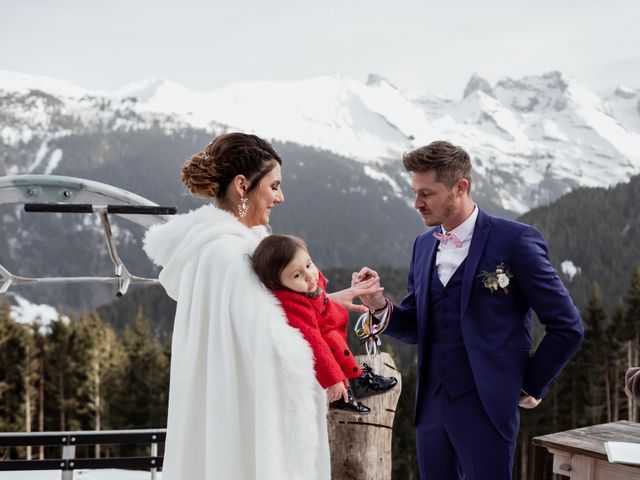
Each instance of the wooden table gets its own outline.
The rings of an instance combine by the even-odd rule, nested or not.
[[[546,448],[553,456],[553,472],[577,480],[640,480],[640,465],[628,465],[609,463],[604,446],[604,441],[616,441],[636,443],[640,443],[640,423],[625,421],[614,422],[586,427],[532,438],[534,445]]]

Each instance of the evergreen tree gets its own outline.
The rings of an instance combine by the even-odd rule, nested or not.
[[[640,263],[636,265],[633,273],[630,287],[625,297],[625,325],[628,338],[638,344],[638,335],[640,332]]]
[[[413,361],[408,365],[402,367],[402,391],[396,409],[393,426],[392,449],[392,477],[405,480],[415,480],[419,479],[418,464],[415,449],[415,428],[413,423],[417,370],[417,356],[414,355]]]
[[[628,278],[632,275],[634,266],[639,261],[638,250],[631,246],[640,245],[640,224],[637,220],[637,206],[640,195],[640,176],[636,176],[611,188],[581,188],[573,191],[550,205],[534,209],[526,213],[520,220],[536,227],[542,232],[547,240],[553,263],[558,267],[564,260],[570,260],[581,270],[574,276],[565,275],[560,268],[560,273],[577,305],[585,305],[591,292],[592,282],[597,279],[603,292],[603,303],[607,312],[613,311],[622,288],[620,280]]]
[[[629,334],[628,333],[629,329],[625,323],[624,304],[620,297],[611,319],[611,324],[608,331],[610,348],[609,357],[609,362],[611,366],[610,378],[611,392],[610,396],[611,400],[612,421],[617,421],[621,419],[621,411],[627,411],[627,400],[625,396],[621,394],[624,385],[624,381],[626,361],[626,353]]]
[[[25,355],[18,367],[23,378],[24,392],[24,431],[29,432],[33,432],[38,409],[38,383],[40,359],[39,344],[36,337],[40,335],[41,325],[37,319],[32,325],[22,325],[25,350]],[[26,446],[26,459],[32,459],[32,446]]]
[[[27,327],[17,322],[12,317],[9,303],[5,303],[0,306],[0,431],[17,432],[30,430],[33,410],[33,392],[30,386],[32,371],[32,344]],[[31,457],[31,448],[8,449],[4,454],[18,458]]]
[[[640,346],[640,264],[637,264],[633,273],[630,287],[625,297],[625,314],[624,321],[626,332],[628,340],[626,369],[640,364],[639,354]],[[630,421],[638,421],[637,408],[634,403],[629,401],[628,404],[628,417]]]
[[[29,356],[27,355],[29,340],[25,327],[11,318],[10,306],[8,302],[0,305],[0,431],[24,431],[26,427],[25,404],[25,370],[25,359]]]
[[[31,327],[31,336],[33,348],[34,365],[33,367],[32,386],[34,390],[36,401],[34,407],[34,420],[33,431],[43,432],[45,429],[45,403],[46,399],[45,392],[45,372],[47,340],[48,336],[47,331],[39,322],[35,322]],[[40,445],[38,459],[44,459],[44,447]]]
[[[46,361],[44,370],[46,403],[44,408],[45,412],[45,429],[63,431],[71,429],[69,417],[77,406],[77,400],[73,397],[76,393],[71,384],[71,380],[74,376],[75,365],[72,350],[74,331],[74,320],[60,317],[49,324],[49,331],[45,353]]]
[[[105,399],[109,397],[108,387],[110,375],[113,375],[119,350],[115,331],[103,322],[97,313],[83,315],[75,325],[74,348],[76,371],[73,376],[76,380],[78,406],[77,415],[82,428],[88,430],[102,430],[104,424],[109,424],[109,420],[105,418],[105,413],[108,409]],[[100,457],[100,448],[96,445],[95,456]]]
[[[597,424],[611,417],[608,400],[609,394],[609,352],[611,348],[606,333],[607,327],[606,323],[607,319],[602,303],[602,295],[598,283],[594,282],[592,286],[592,291],[586,308],[582,315],[585,326],[585,339],[578,359],[584,362],[581,371],[587,394],[585,398],[586,414],[581,423],[586,424]]]
[[[119,375],[120,380],[112,402],[112,419],[116,428],[158,428],[166,426],[168,386],[169,360],[162,346],[153,333],[149,322],[140,308],[131,327],[125,327],[122,340],[125,358],[120,368]]]

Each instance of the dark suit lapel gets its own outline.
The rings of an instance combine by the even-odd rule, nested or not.
[[[425,250],[425,257],[422,262],[423,271],[419,273],[422,277],[422,283],[424,286],[419,294],[423,293],[423,308],[427,311],[429,303],[431,276],[432,268],[434,268],[438,242],[435,238],[432,237],[428,239],[429,244]],[[440,231],[439,227],[432,231]]]
[[[467,256],[463,279],[461,302],[461,316],[464,316],[469,301],[474,279],[476,278],[478,265],[487,241],[491,227],[489,216],[479,209],[468,255]]]

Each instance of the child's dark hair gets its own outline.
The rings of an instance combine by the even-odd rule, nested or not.
[[[284,288],[280,280],[280,276],[285,267],[289,264],[299,249],[308,250],[307,246],[303,240],[297,237],[286,235],[270,235],[260,242],[251,258],[254,270],[259,278],[268,289],[273,290]]]

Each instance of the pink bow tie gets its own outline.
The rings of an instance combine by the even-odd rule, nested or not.
[[[433,236],[437,239],[445,246],[449,241],[453,243],[456,248],[461,248],[462,244],[461,240],[454,234],[448,232],[445,234],[434,232]]]

